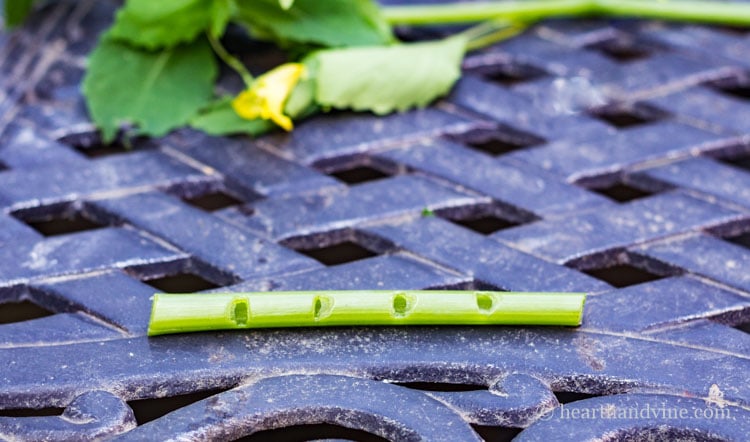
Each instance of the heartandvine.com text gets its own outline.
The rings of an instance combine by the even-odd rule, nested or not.
[[[623,407],[612,404],[606,404],[596,407],[566,407],[565,403],[546,415],[542,419],[546,420],[554,418],[566,420],[587,420],[610,419],[626,420],[645,419],[668,420],[701,419],[732,420],[730,408],[714,406],[702,407],[678,407],[662,405],[656,406],[646,403],[646,404]]]

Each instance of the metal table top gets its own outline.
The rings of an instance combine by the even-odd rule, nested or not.
[[[541,23],[518,37],[468,56],[464,76],[449,96],[425,109],[383,117],[340,112],[311,117],[290,134],[276,133],[256,139],[208,137],[186,130],[128,148],[101,146],[87,116],[79,89],[87,53],[111,18],[113,3],[86,0],[54,2],[19,32],[0,34],[0,438],[15,440],[104,439],[146,440],[189,439],[305,440],[322,436],[365,440],[628,440],[634,437],[745,441],[750,431],[750,249],[750,33],[741,30],[643,21],[558,21]],[[150,299],[154,291],[352,289],[472,288],[523,291],[589,291],[582,327],[477,327],[347,328],[204,333],[146,338]],[[279,58],[274,49],[256,46],[265,55],[247,60],[258,70]],[[440,33],[403,29],[413,39]]]

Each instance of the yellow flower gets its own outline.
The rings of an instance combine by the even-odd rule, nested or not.
[[[259,118],[272,121],[289,132],[293,127],[291,119],[283,113],[285,103],[294,88],[305,71],[304,65],[297,63],[286,63],[271,70],[257,78],[248,89],[240,93],[232,102],[232,107],[239,116],[245,119],[251,120]]]

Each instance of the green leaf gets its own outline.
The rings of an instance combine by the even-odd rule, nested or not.
[[[4,14],[6,26],[10,27],[14,27],[19,25],[23,22],[30,12],[34,4],[35,0],[4,0]]]
[[[109,32],[112,38],[124,41],[136,46],[148,49],[155,49],[172,47],[180,43],[192,41],[201,33],[209,28],[216,37],[222,34],[231,14],[231,2],[227,0],[128,0],[125,5],[117,14],[115,23]]]
[[[351,48],[323,50],[311,55],[304,63],[317,62],[317,82],[316,101],[324,107],[349,108],[360,111],[367,110],[383,115],[395,110],[403,111],[416,106],[424,106],[448,92],[460,75],[460,68],[465,50],[466,39],[462,37],[452,37],[436,42],[405,44],[383,47]]]
[[[204,109],[197,115],[190,120],[191,127],[202,131],[210,135],[220,135],[247,134],[255,136],[268,132],[276,128],[276,125],[270,121],[260,119],[252,120],[247,120],[240,117],[234,110],[231,105],[232,97],[225,97],[214,102]]]
[[[210,28],[211,35],[217,38],[222,36],[234,12],[234,0],[214,0],[212,4]]]
[[[289,116],[294,120],[305,117],[316,112],[318,107],[315,101],[315,94],[317,71],[317,65],[312,61],[305,64],[306,71],[304,75],[300,80],[292,91],[285,104],[284,109],[284,113]]]
[[[280,4],[280,0],[238,0],[238,19],[258,35],[265,36],[286,46],[297,43],[308,43],[331,47],[373,45],[380,45],[394,42],[390,26],[383,17],[377,5],[371,0],[296,0],[287,11]]]
[[[104,142],[112,142],[121,124],[136,124],[141,134],[160,136],[175,128],[183,125],[210,100],[217,71],[216,61],[209,46],[203,40],[158,52],[146,52],[110,39],[105,36],[91,55],[86,76],[83,83],[83,90],[93,120],[101,128]]]

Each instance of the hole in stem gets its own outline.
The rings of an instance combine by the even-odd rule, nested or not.
[[[411,308],[411,302],[404,293],[399,293],[394,296],[392,303],[394,312],[396,316],[405,316]]]
[[[330,315],[332,308],[333,303],[331,299],[327,297],[319,296],[315,298],[314,305],[314,320],[318,321]]]
[[[476,297],[477,305],[482,313],[488,313],[492,310],[494,303],[494,298],[492,295],[485,293],[477,293]]]
[[[232,318],[235,323],[239,326],[243,326],[247,325],[248,320],[249,316],[249,305],[247,301],[243,299],[233,300],[233,313]]]

